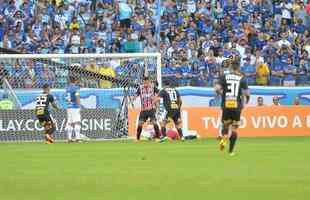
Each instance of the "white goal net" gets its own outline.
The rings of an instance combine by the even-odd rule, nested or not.
[[[65,139],[66,131],[66,116],[65,111],[66,107],[65,92],[68,82],[68,76],[76,76],[81,89],[82,123],[82,133],[90,138],[97,139],[108,139],[113,138],[126,137],[128,133],[128,105],[132,103],[128,97],[131,94],[135,92],[138,84],[142,81],[144,76],[151,77],[161,88],[161,57],[159,53],[134,53],[130,54],[40,54],[36,55],[26,54],[4,54],[0,55],[0,76],[1,80],[0,89],[0,101],[9,101],[14,105],[10,108],[2,108],[0,111],[0,141],[39,140],[43,139],[42,128],[34,115],[35,99],[42,91],[41,87],[45,84],[49,84],[51,88],[51,92],[56,99],[57,103],[61,109],[59,112],[51,111],[52,115],[55,119],[57,128],[55,139]]]

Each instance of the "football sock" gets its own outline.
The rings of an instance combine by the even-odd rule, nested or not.
[[[160,138],[160,133],[159,126],[156,124],[153,125],[154,127],[156,138]]]
[[[47,134],[51,135],[54,134],[55,130],[56,132],[56,127],[54,125],[50,130],[49,128],[49,133]]]
[[[232,153],[234,151],[234,147],[237,140],[237,132],[233,131],[231,137],[229,138],[230,142],[229,149],[229,153]]]
[[[81,138],[80,133],[81,129],[81,125],[79,124],[75,124],[74,128],[76,139],[80,140]]]
[[[178,128],[177,130],[180,138],[184,137],[183,136],[182,128]]]
[[[137,140],[140,140],[140,138],[142,131],[142,125],[138,125],[137,132]]]
[[[161,135],[164,137],[166,137],[166,127],[161,127]]]
[[[67,134],[68,140],[72,140],[73,127],[70,125],[68,125],[67,130]]]

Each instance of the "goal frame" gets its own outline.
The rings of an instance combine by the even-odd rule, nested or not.
[[[85,58],[86,59],[117,59],[121,60],[132,59],[140,59],[142,60],[153,59],[154,65],[156,61],[156,69],[152,68],[155,73],[157,74],[153,77],[157,79],[158,88],[162,88],[161,61],[161,53],[108,53],[106,54],[0,54],[0,62],[8,60],[21,59],[43,60],[64,59],[68,60],[81,59]],[[122,86],[114,88],[115,89],[119,88],[123,88],[124,92],[124,97],[121,101],[121,108],[117,111],[117,116],[116,121],[119,123],[128,123],[128,116],[127,116],[127,121],[122,121],[118,119],[122,119],[121,112],[128,108],[129,103],[132,103],[128,97],[129,96],[128,89],[135,86],[130,84],[130,87],[122,87]],[[112,128],[112,132],[117,131],[118,124],[114,124],[116,125]],[[100,75],[96,75],[98,79],[105,79],[106,77]],[[113,136],[120,137],[122,136],[121,132],[119,135],[113,133]],[[21,113],[25,111],[21,110],[16,110],[17,116],[19,112]],[[39,137],[35,137],[31,139],[37,141]],[[145,65],[146,73],[148,69],[148,65]],[[30,113],[26,110],[27,113],[25,115],[30,116]],[[68,66],[69,71],[72,66]],[[22,134],[18,137],[24,137]],[[59,115],[63,115],[62,111]],[[0,138],[0,142],[4,140]],[[127,125],[127,132],[128,130],[128,124]],[[26,135],[25,138],[29,138]],[[7,139],[9,141],[13,139]],[[116,79],[115,81],[120,81]],[[128,109],[126,113],[128,114]],[[92,73],[94,72],[89,72]]]

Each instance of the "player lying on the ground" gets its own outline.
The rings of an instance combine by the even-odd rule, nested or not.
[[[70,75],[69,80],[70,82],[66,90],[67,110],[67,129],[68,143],[73,142],[76,140],[77,142],[81,141],[81,133],[80,135],[81,128],[81,124],[80,103],[80,88],[75,77]],[[75,140],[72,138],[73,132],[74,130],[75,134]]]
[[[157,87],[153,84],[149,78],[150,77],[144,77],[143,82],[138,88],[135,98],[140,97],[141,103],[141,110],[140,112],[138,125],[137,132],[137,138],[136,138],[139,142],[144,122],[145,123],[149,118],[154,128],[156,137],[157,138],[159,139],[160,135],[159,127],[158,126],[156,122],[156,115],[155,117],[156,111],[156,105],[155,98],[158,93],[158,91]]]
[[[240,72],[240,59],[232,61],[231,68],[232,71],[225,75],[221,76],[219,82],[215,86],[215,90],[218,94],[222,96],[222,114],[223,132],[223,136],[220,142],[220,149],[223,150],[227,143],[228,138],[230,142],[229,151],[230,155],[234,155],[234,147],[237,140],[237,129],[239,125],[241,113],[243,107],[244,101],[244,97],[247,104],[250,98],[248,87],[246,80]]]
[[[50,144],[54,142],[53,136],[52,136],[56,129],[55,123],[50,113],[49,108],[50,110],[50,105],[55,109],[59,109],[55,102],[53,95],[50,94],[50,89],[48,84],[44,84],[43,87],[43,93],[39,96],[37,98],[36,102],[35,113],[40,123],[44,128],[45,135],[45,139],[47,144]]]
[[[178,91],[173,87],[171,82],[167,82],[165,88],[161,90],[156,99],[156,101],[160,101],[160,98],[164,99],[163,100],[164,107],[167,113],[164,119],[161,123],[161,128],[162,140],[166,140],[167,139],[166,134],[166,126],[168,122],[169,119],[172,119],[178,132],[179,136],[183,141],[184,139],[182,131],[181,111],[181,107],[182,103],[180,95]]]

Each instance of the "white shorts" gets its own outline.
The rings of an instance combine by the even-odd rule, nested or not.
[[[67,124],[78,123],[76,122],[81,122],[81,119],[80,108],[71,108],[67,109]]]

